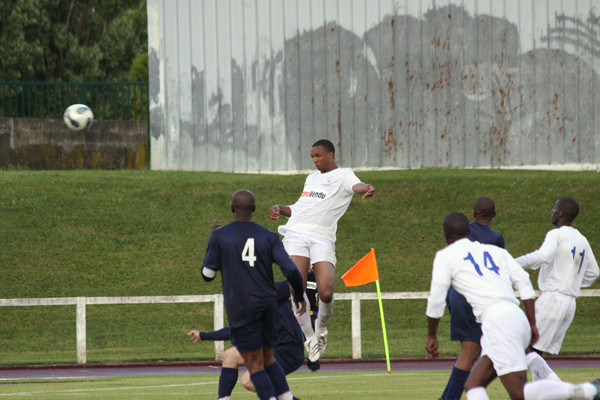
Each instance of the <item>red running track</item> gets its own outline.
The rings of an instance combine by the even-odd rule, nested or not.
[[[14,367],[8,366],[0,367],[0,384],[4,381],[20,379],[60,379],[69,378],[154,375],[203,374],[220,372],[220,363],[154,363],[152,364],[119,364],[113,365],[99,364],[85,365],[20,366]],[[349,360],[345,361],[323,360],[319,372],[362,371],[387,371],[386,360]],[[391,361],[391,371],[420,370],[451,370],[455,359],[426,360],[422,359],[411,359],[409,360],[397,360]],[[584,357],[560,357],[546,358],[551,368],[600,368],[600,356],[586,356]],[[305,364],[298,371],[309,371]]]

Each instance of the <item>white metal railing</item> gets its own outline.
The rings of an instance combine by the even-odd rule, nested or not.
[[[53,306],[76,305],[76,328],[77,364],[86,364],[86,305],[144,304],[191,303],[214,302],[214,330],[224,328],[224,300],[221,294],[209,295],[156,296],[118,297],[73,297],[51,298],[32,298],[0,299],[0,306]],[[351,300],[352,357],[359,360],[362,356],[361,349],[361,300],[377,300],[377,292],[354,292],[350,293],[334,293],[334,300]],[[381,300],[398,300],[427,299],[429,292],[381,292]],[[215,360],[222,360],[224,349],[224,341],[215,341]],[[580,291],[580,297],[600,297],[600,289],[589,289]],[[536,296],[539,296],[539,291],[536,291]]]

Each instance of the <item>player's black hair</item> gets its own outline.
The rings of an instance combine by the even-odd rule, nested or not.
[[[568,197],[564,197],[557,200],[558,209],[563,212],[566,218],[571,222],[578,216],[579,210],[579,206],[576,200],[572,198]]]
[[[240,189],[233,194],[232,199],[232,206],[235,206],[235,208],[249,212],[253,212],[255,207],[255,197],[251,191],[243,189]]]
[[[482,196],[475,201],[473,205],[473,210],[474,214],[478,217],[493,218],[495,217],[495,205],[494,201],[490,198],[486,196]]]
[[[332,142],[326,139],[321,139],[313,143],[312,147],[321,146],[329,153],[330,151],[335,157],[335,147]]]
[[[443,225],[444,232],[450,237],[456,240],[462,238],[470,236],[469,218],[464,214],[459,212],[451,212],[444,218]]]

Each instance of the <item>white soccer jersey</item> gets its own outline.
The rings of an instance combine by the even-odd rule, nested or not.
[[[581,287],[590,287],[599,275],[599,267],[587,240],[578,230],[570,226],[563,226],[549,231],[541,247],[535,251],[517,258],[516,260],[523,268],[536,269],[541,268],[538,278],[538,286],[541,291],[551,291],[574,297],[578,297]]]
[[[310,175],[306,178],[302,194],[296,203],[290,206],[291,210],[291,216],[286,224],[279,227],[279,233],[283,235],[289,230],[300,233],[317,235],[335,241],[338,221],[346,211],[350,204],[354,193],[351,187],[361,182],[350,168],[337,168],[326,173],[317,172]]]
[[[508,302],[510,306],[519,304],[519,300],[516,298],[513,287],[517,289],[522,300],[533,299],[535,294],[527,273],[519,266],[511,255],[505,250],[496,246],[473,242],[465,238],[457,241],[437,252],[434,260],[430,294],[427,305],[427,316],[438,319],[442,317],[444,313],[446,295],[450,284],[465,297],[472,307],[475,316],[479,322],[483,322],[488,311],[493,308],[499,311],[497,307]]]

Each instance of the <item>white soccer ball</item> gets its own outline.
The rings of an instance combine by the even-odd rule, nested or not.
[[[81,104],[73,104],[66,109],[64,113],[63,119],[68,128],[74,131],[81,131],[86,129],[90,127],[94,120],[94,116],[92,111],[87,105]]]

